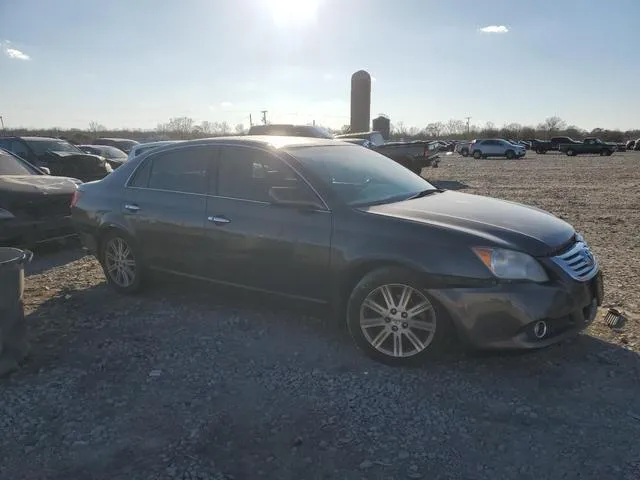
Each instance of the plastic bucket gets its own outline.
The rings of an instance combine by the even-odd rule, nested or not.
[[[24,266],[31,261],[33,255],[31,251],[5,247],[0,247],[0,377],[16,369],[27,355],[29,349],[27,340],[23,298],[24,290]]]

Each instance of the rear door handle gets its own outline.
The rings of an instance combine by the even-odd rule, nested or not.
[[[206,218],[208,221],[217,225],[222,225],[230,223],[231,220],[224,216],[210,216]]]
[[[124,207],[127,210],[131,212],[136,212],[140,210],[140,208],[138,205],[134,204],[125,204]]]

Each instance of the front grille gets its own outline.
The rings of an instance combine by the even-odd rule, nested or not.
[[[562,270],[575,280],[583,282],[592,279],[597,273],[599,269],[597,261],[584,241],[577,241],[572,246],[562,253],[556,256],[552,257],[552,261],[562,268]]]

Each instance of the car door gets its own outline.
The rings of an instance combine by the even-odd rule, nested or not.
[[[209,179],[209,173],[215,150],[212,146],[195,146],[191,145],[151,154],[143,162],[134,173],[126,189],[125,199],[122,204],[122,213],[141,247],[145,262],[151,267],[187,274],[197,274],[202,270],[200,266],[205,245],[204,238],[204,227]]]
[[[261,149],[242,146],[220,146],[217,174],[212,185],[213,195],[209,197],[207,205],[206,237],[208,242],[206,263],[209,277],[225,283],[323,301],[329,298],[329,272],[332,214],[318,195],[290,165],[272,153]],[[269,192],[294,192],[297,199],[306,199],[310,204],[305,207],[297,207],[275,202]]]

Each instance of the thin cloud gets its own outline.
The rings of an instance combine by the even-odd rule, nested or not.
[[[510,31],[509,30],[506,26],[502,25],[491,25],[478,29],[483,33],[495,33],[502,34],[507,33]]]
[[[220,105],[221,107],[226,108],[233,106],[232,102],[226,101],[224,101],[220,103]]]
[[[327,81],[330,81],[334,79],[335,78],[333,74],[329,73],[325,73],[324,75],[323,73],[323,79]]]
[[[19,50],[11,46],[11,42],[5,41],[0,40],[0,50],[8,57],[12,59],[23,60],[30,60],[30,56]]]

